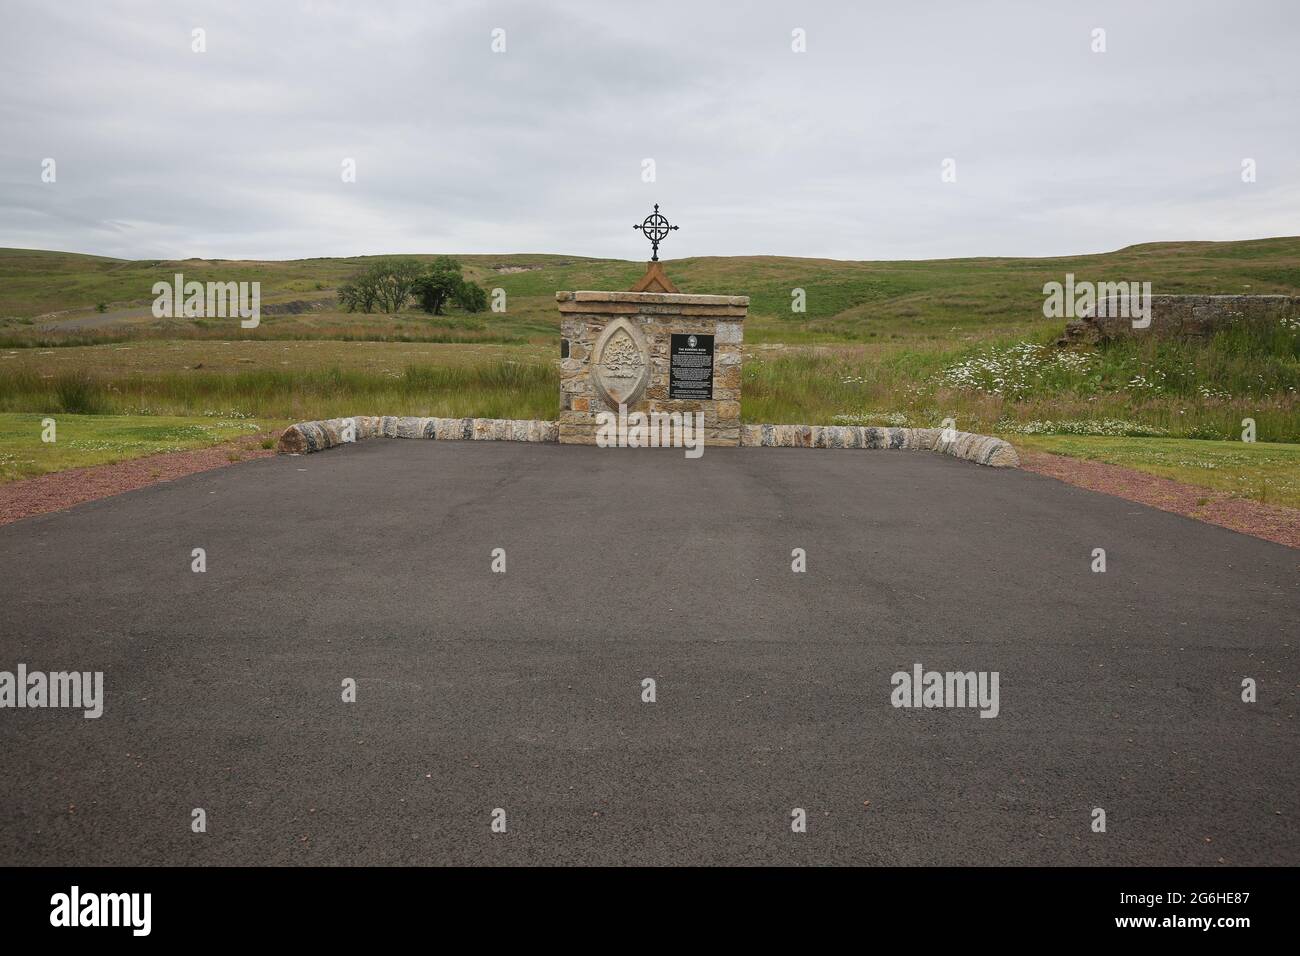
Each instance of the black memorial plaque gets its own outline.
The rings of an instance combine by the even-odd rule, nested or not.
[[[673,333],[670,342],[670,370],[669,399],[712,399],[714,335]]]

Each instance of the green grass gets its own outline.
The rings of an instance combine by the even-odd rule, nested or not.
[[[1205,441],[1165,438],[1127,438],[1080,436],[1016,436],[1007,436],[1015,445],[1048,452],[1124,466],[1181,482],[1271,504],[1300,509],[1300,444],[1247,443],[1239,441]]]
[[[682,292],[749,294],[742,413],[747,422],[936,424],[953,417],[959,428],[1026,438],[1147,436],[1202,440],[1197,449],[1239,436],[1244,418],[1255,419],[1259,443],[1300,442],[1300,329],[1243,327],[1221,333],[1208,342],[1146,339],[1061,351],[1052,344],[1065,322],[1042,317],[1042,285],[1072,271],[1079,280],[1150,280],[1154,293],[1300,293],[1300,237],[1225,243],[1152,243],[1103,254],[1043,259],[988,258],[858,263],[781,257],[700,257],[664,263]],[[133,261],[28,250],[0,250],[0,411],[204,416],[228,412],[283,421],[360,414],[554,418],[558,411],[556,290],[628,288],[642,274],[643,262],[552,255],[458,255],[470,279],[507,292],[507,312],[432,317],[411,309],[394,316],[346,314],[328,306],[336,285],[368,264],[365,258],[285,261]],[[263,303],[326,302],[324,309],[264,316],[258,330],[242,330],[235,320],[153,320],[151,285],[180,271],[190,280],[261,281]],[[80,321],[102,301],[119,321],[108,327],[42,331],[36,315],[66,309]],[[806,290],[807,312],[791,312],[791,290]],[[1222,473],[1209,457],[1201,471]]]
[[[220,416],[296,420],[336,417],[359,414],[554,419],[558,413],[558,385],[553,365],[489,359],[472,364],[410,365],[399,371],[380,372],[336,367],[301,369],[259,369],[229,372],[192,370],[186,372],[95,374],[83,370],[47,378],[30,369],[0,370],[0,411],[38,413],[95,410],[120,415],[161,416]],[[70,394],[76,400],[72,408],[66,403]]]
[[[1109,433],[1116,422],[1128,424],[1122,433],[1224,440],[1239,436],[1244,418],[1254,418],[1259,441],[1300,441],[1300,403],[1290,382],[1297,381],[1300,363],[1262,355],[1253,361],[1238,354],[1220,352],[1212,345],[1196,347],[1171,346],[1171,357],[1145,359],[1140,351],[1110,355],[1064,353],[1032,341],[1026,345],[976,349],[972,351],[868,346],[753,352],[745,360],[741,411],[747,422],[830,423],[845,415],[855,421],[900,416],[913,426],[933,426],[951,416],[962,430],[985,432],[1078,431],[1082,423],[1096,423]],[[1162,383],[1157,388],[1131,382],[1142,372]],[[1162,367],[1177,369],[1185,378],[1155,374]],[[1199,363],[1200,372],[1188,372],[1183,365]],[[1234,394],[1220,385],[1221,381],[1240,389]],[[995,379],[1003,383],[999,390],[989,387]]]
[[[233,373],[256,370],[302,370],[339,368],[397,375],[409,364],[474,365],[496,360],[547,361],[559,358],[553,342],[545,346],[503,345],[489,342],[471,345],[440,343],[353,342],[333,340],[259,341],[228,338],[214,341],[151,339],[122,344],[108,344],[50,349],[0,349],[0,376],[21,371],[52,377],[84,371],[101,376],[118,377],[134,373],[149,374],[196,371]]]
[[[1022,333],[1051,323],[1042,317],[1042,285],[1072,271],[1079,279],[1128,278],[1152,281],[1155,293],[1300,293],[1300,237],[1224,243],[1151,243],[1102,254],[1047,258],[987,258],[862,262],[784,257],[699,257],[666,261],[666,269],[682,292],[750,295],[749,342],[780,341],[863,342],[897,339],[955,340]],[[0,318],[25,319],[60,310],[93,310],[101,301],[113,308],[152,302],[151,284],[182,272],[188,280],[261,281],[263,302],[327,298],[342,280],[361,270],[373,257],[279,261],[207,260],[126,260],[33,250],[0,249]],[[535,337],[553,333],[558,323],[553,293],[561,289],[628,289],[644,270],[642,262],[553,255],[456,255],[469,279],[507,291],[508,312],[480,314],[465,328],[415,312],[399,315],[407,334],[471,334]],[[320,315],[263,317],[263,327],[245,334],[253,338],[289,335],[296,325],[321,321]],[[356,335],[393,333],[393,319],[352,315]],[[806,290],[806,313],[791,312],[791,291],[797,287]],[[10,335],[28,328],[11,321]],[[194,328],[193,320],[173,325]],[[413,257],[430,262],[435,255]]]
[[[0,413],[0,483],[73,468],[112,463],[154,454],[206,447],[277,427],[284,423],[210,417],[146,417],[115,415],[33,414]],[[55,421],[55,442],[41,441],[47,416]]]

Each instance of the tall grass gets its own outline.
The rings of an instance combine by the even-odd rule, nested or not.
[[[107,396],[101,383],[83,369],[63,374],[54,379],[53,390],[58,403],[58,410],[65,413],[94,415],[106,413],[108,406]]]
[[[168,415],[231,414],[248,417],[296,420],[357,414],[398,414],[454,417],[555,418],[559,409],[556,371],[549,365],[499,361],[474,365],[441,366],[415,365],[395,374],[333,368],[321,370],[253,370],[231,374],[194,372],[153,375],[134,373],[114,378],[43,379],[31,372],[0,373],[0,410],[16,412],[72,412],[74,404],[89,413]]]
[[[529,341],[529,336],[511,331],[495,331],[487,327],[464,324],[448,325],[429,323],[426,327],[402,329],[363,325],[332,326],[327,329],[285,326],[238,332],[242,340],[298,342],[323,340],[450,344],[519,344]],[[135,329],[112,326],[101,330],[46,331],[7,329],[0,332],[0,348],[53,348],[104,345],[158,339],[162,333],[155,329]],[[169,327],[164,331],[167,339],[194,341],[225,341],[231,338],[231,326],[218,323],[203,324],[197,323],[186,327]]]
[[[1208,341],[1142,340],[1116,343],[1105,348],[1062,351],[1045,342],[1019,341],[961,351],[884,346],[786,352],[774,356],[760,351],[745,361],[742,415],[749,422],[828,423],[838,420],[869,421],[904,418],[912,425],[935,425],[950,416],[965,430],[994,431],[1080,432],[1084,422],[1105,423],[1104,433],[1151,433],[1202,439],[1235,439],[1241,435],[1243,418],[1254,419],[1258,441],[1300,442],[1300,364],[1294,330],[1230,329]]]
[[[838,419],[936,425],[951,416],[962,430],[1044,434],[1154,434],[1203,439],[1239,438],[1245,418],[1254,419],[1258,441],[1300,442],[1300,328],[1229,327],[1208,340],[1133,339],[1098,348],[1061,350],[1050,344],[1052,332],[960,349],[950,342],[891,341],[849,346],[750,351],[743,369],[742,415],[747,422],[832,423]],[[558,374],[551,363],[486,360],[468,363],[411,365],[399,372],[339,368],[101,374],[98,378],[43,378],[29,370],[0,371],[0,411],[177,415],[232,414],[271,420],[295,420],[363,414],[393,414],[553,419],[558,413]]]

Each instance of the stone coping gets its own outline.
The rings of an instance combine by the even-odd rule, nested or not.
[[[674,293],[610,291],[560,291],[555,293],[557,302],[595,302],[629,304],[658,304],[735,306],[748,307],[750,300],[748,296],[704,295]]]
[[[870,426],[746,425],[741,425],[741,446],[928,450],[992,467],[1019,467],[1019,455],[1010,443],[992,436],[933,428],[876,427]]]
[[[859,426],[741,425],[739,446],[749,447],[784,447],[928,450],[995,468],[1018,467],[1021,462],[1013,446],[1000,438],[965,432],[950,432],[942,429]],[[378,416],[357,416],[348,418],[303,422],[288,426],[275,447],[280,454],[304,454],[346,444],[347,428],[351,422],[354,441],[376,437],[448,440],[479,440],[559,442],[559,423],[554,421]]]
[[[377,416],[356,416],[349,418],[303,422],[292,425],[283,432],[275,449],[282,454],[300,454],[320,451],[350,442],[347,437],[347,425],[352,424],[352,442],[376,437],[456,440],[487,440],[557,442],[559,437],[558,422],[534,420],[501,420],[477,418],[444,418]]]

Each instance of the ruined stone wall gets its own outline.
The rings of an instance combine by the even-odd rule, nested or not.
[[[595,444],[598,414],[604,410],[617,414],[620,400],[633,412],[703,412],[706,445],[739,445],[743,323],[750,300],[745,296],[690,295],[673,293],[577,291],[556,293],[561,319],[561,406],[558,435],[560,443]],[[708,380],[710,398],[673,398],[671,391],[670,348],[673,334],[712,338],[712,373]]]
[[[1109,299],[1099,304],[1092,315],[1070,321],[1059,344],[1095,343],[1143,335],[1163,338],[1186,337],[1206,337],[1235,322],[1277,323],[1286,320],[1300,321],[1300,296],[1268,295],[1151,295],[1151,324],[1146,328],[1134,328],[1127,313],[1121,313],[1121,300]]]

